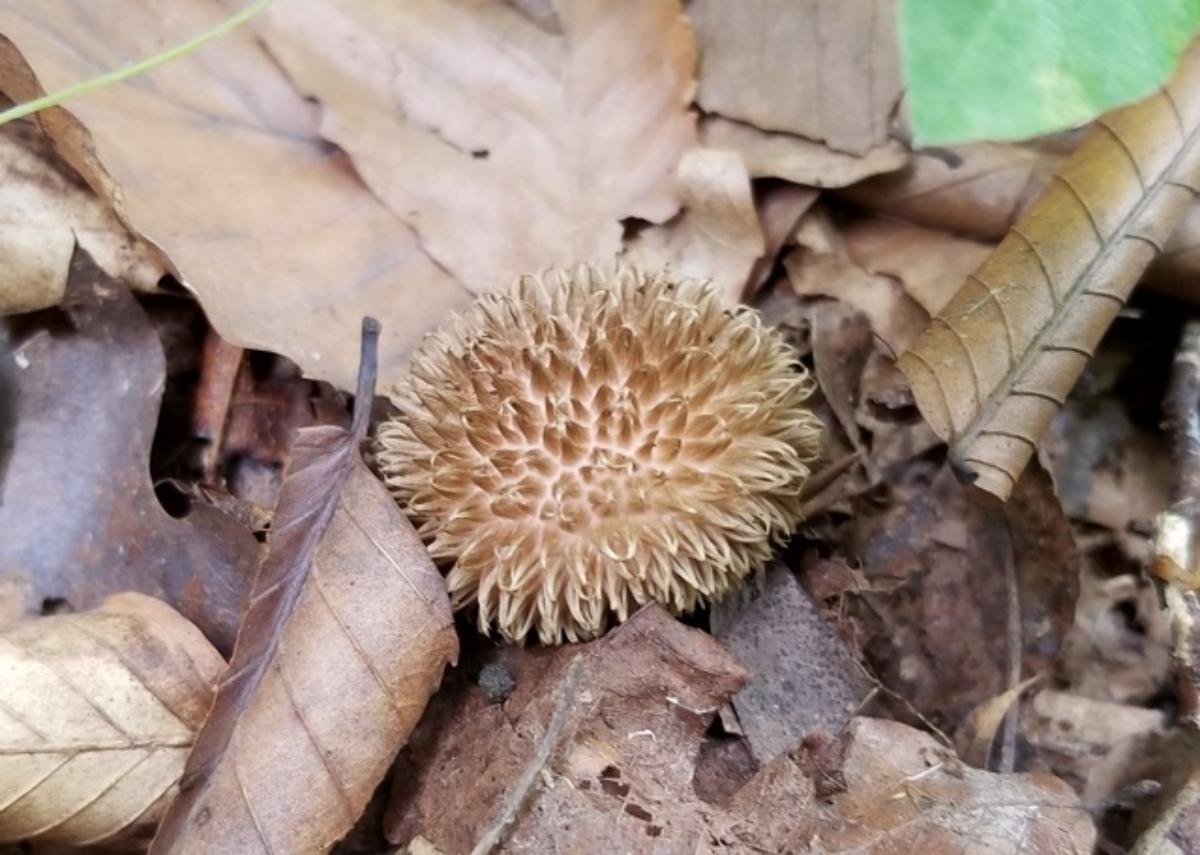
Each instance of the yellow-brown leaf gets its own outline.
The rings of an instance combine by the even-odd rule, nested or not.
[[[1104,117],[1055,176],[1038,202],[1022,217],[898,363],[912,385],[917,404],[935,431],[950,443],[953,457],[980,488],[1005,500],[1109,324],[1124,305],[1131,290],[1196,195],[1200,170],[1200,49],[1192,47],[1172,81],[1157,95]]]
[[[185,759],[212,700],[214,684],[225,664],[218,653],[196,628],[166,604],[140,594],[127,593],[109,598],[98,610],[79,614],[38,618],[14,625],[0,634],[0,842],[29,839],[75,846],[149,836],[183,773]]]

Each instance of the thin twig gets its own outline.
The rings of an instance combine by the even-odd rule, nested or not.
[[[545,732],[539,742],[533,756],[508,794],[497,817],[472,850],[472,855],[488,855],[503,842],[528,798],[539,775],[549,760],[562,734],[568,714],[574,702],[574,698],[582,669],[582,656],[577,655],[569,665],[563,682],[561,696]]]
[[[1014,689],[1021,683],[1023,651],[1022,622],[1020,594],[1013,541],[1007,518],[1002,512],[997,512],[1002,536],[1002,554],[1007,595],[1007,642],[1009,658],[1008,690]],[[1019,693],[1004,718],[998,771],[1009,775],[1015,771],[1020,701]]]

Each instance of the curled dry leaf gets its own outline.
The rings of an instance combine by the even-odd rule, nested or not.
[[[1038,202],[1025,214],[900,361],[923,415],[950,447],[960,469],[982,489],[1005,500],[1106,329],[1200,187],[1200,48],[1192,47],[1172,81],[1158,95],[1104,117],[1056,176]]]
[[[729,306],[741,303],[753,270],[766,249],[747,169],[736,153],[696,147],[683,156],[679,166],[683,211],[669,223],[644,229],[627,246],[626,257],[632,264],[648,271],[668,267],[683,277],[710,281]]]
[[[511,4],[416,0],[398,4],[387,0],[297,0],[270,13],[265,39],[299,89],[318,99],[323,111],[322,135],[345,149],[374,193],[418,232],[426,252],[476,293],[509,285],[520,276],[583,262],[610,263],[620,248],[623,217],[663,223],[678,211],[674,173],[680,158],[695,140],[695,117],[687,110],[694,87],[695,46],[678,0],[586,0],[559,4],[533,19]]]
[[[45,141],[23,124],[0,129],[0,239],[0,256],[6,261],[0,269],[0,314],[27,312],[55,306],[62,298],[76,241],[107,273],[143,290],[153,289],[165,270],[154,249],[130,235],[105,204],[53,155]]]
[[[319,111],[297,92],[250,30],[242,28],[148,73],[92,93],[36,116],[59,154],[113,208],[124,223],[167,253],[179,279],[197,294],[212,325],[232,343],[286,354],[309,374],[350,390],[354,384],[359,319],[366,313],[382,319],[381,370],[384,380],[397,377],[412,346],[451,311],[466,305],[469,294],[419,250],[415,235],[369,193],[344,157],[319,137]],[[109,7],[58,0],[0,0],[0,91],[19,102],[142,59],[190,38],[230,15],[230,5],[214,0],[172,4],[168,15],[158,0],[133,0]],[[253,292],[254,311],[245,310],[248,288]],[[342,60],[350,63],[358,54],[342,51]]]
[[[327,850],[351,828],[437,687],[445,665],[457,655],[457,644],[444,583],[417,537],[383,487],[363,464],[358,447],[367,429],[375,381],[375,335],[364,321],[363,356],[352,430],[329,425],[299,429],[274,517],[270,545],[242,622],[230,667],[221,678],[214,705],[190,756],[178,799],[172,804],[155,839],[151,852],[318,852]]]
[[[122,841],[127,847],[152,833],[183,771],[185,759],[213,697],[213,686],[225,662],[194,626],[164,603],[137,593],[112,596],[95,612],[25,620],[0,634],[0,841],[29,840],[78,846]]]
[[[695,27],[702,55],[697,100],[706,112],[750,123],[763,130],[787,132],[825,143],[831,148],[860,156],[885,143],[901,88],[892,0],[846,3],[841,0],[820,0],[800,5],[783,0],[762,0],[752,4],[728,3],[721,0],[693,0],[687,11]]]
[[[70,331],[42,325],[17,341],[17,323],[0,324],[0,340],[12,339],[11,349],[0,358],[0,427],[9,450],[0,490],[0,576],[22,581],[26,610],[34,613],[45,599],[63,599],[78,610],[95,606],[111,593],[134,590],[164,598],[197,624],[220,650],[231,649],[239,613],[259,555],[259,545],[250,532],[216,509],[196,503],[184,519],[171,518],[159,504],[150,480],[148,460],[164,383],[164,349],[144,312],[121,283],[106,277],[81,250],[75,251],[63,306]]]
[[[903,145],[895,140],[869,149],[860,156],[839,151],[817,142],[791,134],[764,131],[752,125],[713,115],[702,119],[700,126],[701,140],[706,147],[732,150],[741,155],[752,177],[773,177],[808,186],[823,188],[844,187],[869,177],[900,169],[908,162],[909,156]]]

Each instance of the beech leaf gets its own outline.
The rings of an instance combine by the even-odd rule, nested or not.
[[[673,171],[695,137],[695,117],[689,110],[697,51],[678,0],[585,0],[556,4],[543,21],[522,12],[524,4],[450,2],[446,0],[294,0],[268,13],[267,44],[300,90],[319,100],[323,110],[322,135],[347,151],[373,192],[419,233],[423,248],[460,281],[476,292],[510,285],[519,277],[552,266],[611,262],[621,246],[621,219],[635,217],[653,222],[667,221],[679,209]],[[347,44],[354,45],[355,62],[346,62]]]
[[[898,363],[912,385],[918,407],[935,431],[948,442],[959,469],[985,491],[1005,500],[1113,318],[1124,305],[1137,280],[1161,248],[1200,187],[1200,49],[1190,49],[1174,79],[1157,95],[1103,118],[1057,174],[1032,208],[1019,220]]]
[[[150,836],[183,771],[185,759],[212,700],[214,684],[225,663],[199,630],[166,604],[141,594],[125,593],[108,598],[95,612],[29,619],[0,632],[0,843],[23,840],[81,846]]]
[[[131,231],[164,250],[178,279],[196,294],[215,330],[234,344],[285,354],[312,376],[352,390],[355,377],[358,323],[364,313],[380,318],[386,330],[381,341],[381,376],[388,383],[402,376],[407,355],[425,333],[469,302],[469,293],[422,252],[415,234],[367,190],[344,155],[319,137],[320,112],[295,89],[249,27],[243,27],[153,70],[37,114],[32,119],[45,130],[57,153],[107,202]],[[77,4],[70,0],[0,0],[0,90],[14,101],[25,101],[142,59],[203,32],[230,14],[230,4],[213,0],[173,3],[167,15],[158,0],[130,0],[113,5]],[[286,14],[299,14],[291,2]]]
[[[704,111],[751,124],[764,131],[782,131],[825,143],[835,150],[863,156],[887,142],[893,112],[901,90],[893,0],[863,0],[849,4],[840,0],[812,0],[801,5],[787,0],[760,0],[754,3],[732,3],[721,0],[692,0],[687,11],[695,26],[702,56],[697,101]]]
[[[320,426],[299,429],[275,513],[270,543],[240,628],[231,664],[218,685],[216,701],[190,756],[179,796],[166,815],[151,852],[317,852],[327,850],[351,828],[439,684],[444,666],[458,655],[445,584],[417,536],[386,491],[361,460],[359,446],[366,433],[375,384],[375,354],[378,326],[368,318],[363,327],[363,351],[352,427]]]

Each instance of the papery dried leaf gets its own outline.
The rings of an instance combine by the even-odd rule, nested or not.
[[[1028,687],[1040,679],[1041,675],[1035,675],[1000,693],[989,698],[970,710],[955,736],[955,743],[959,756],[966,762],[978,768],[989,768],[989,760],[996,736],[1013,706]]]
[[[231,649],[245,593],[249,590],[261,548],[249,530],[212,507],[196,502],[183,520],[169,516],[156,498],[148,464],[165,378],[163,347],[144,311],[121,283],[107,277],[81,250],[76,250],[64,300],[65,324],[20,328],[17,321],[0,321],[0,340],[23,334],[0,359],[0,419],[5,421],[3,476],[0,480],[0,576],[25,581],[26,604],[32,612],[46,599],[63,599],[76,609],[92,608],[112,593],[133,590],[164,598],[200,627],[219,649]]]
[[[300,89],[318,100],[324,109],[323,135],[349,153],[359,173],[380,199],[419,233],[424,249],[476,293],[509,285],[520,276],[583,262],[609,263],[620,249],[621,219],[632,217],[662,223],[678,211],[674,172],[681,156],[694,143],[696,118],[687,110],[694,88],[695,47],[678,0],[584,0],[560,4],[533,20],[509,3],[459,3],[450,0],[296,0],[269,13],[266,42]]]
[[[0,835],[1,842],[22,840],[73,845],[120,842],[133,847],[132,839],[151,835],[180,777],[194,737],[212,701],[214,685],[225,663],[194,626],[164,603],[137,593],[112,596],[96,611],[28,620],[0,633]]]
[[[763,131],[753,125],[714,116],[705,117],[700,124],[701,142],[708,147],[736,151],[743,159],[752,177],[776,177],[800,184],[820,188],[837,188],[846,186],[870,177],[898,170],[908,163],[909,154],[900,142],[890,141],[866,150],[861,156],[838,151],[820,143],[793,134]]]
[[[356,339],[360,317],[367,313],[382,319],[381,377],[396,379],[413,344],[452,311],[466,306],[470,295],[421,251],[413,232],[373,197],[341,153],[319,137],[320,113],[294,88],[249,28],[242,28],[131,80],[95,91],[35,116],[62,157],[108,202],[126,225],[165,251],[180,281],[197,294],[213,327],[234,344],[282,353],[301,365],[309,375],[352,390],[357,356]],[[134,0],[113,5],[77,4],[72,0],[0,1],[0,90],[19,102],[138,61],[195,36],[230,14],[230,4],[217,0],[192,0],[186,3]]]
[[[625,259],[647,271],[666,267],[683,277],[711,281],[712,286],[721,293],[729,306],[741,303],[752,269],[765,250],[764,237],[755,207],[749,176],[739,156],[733,152],[699,148],[685,154],[679,166],[683,211],[669,223],[644,229],[627,246]]]
[[[753,4],[731,3],[720,0],[692,0],[687,13],[694,23],[703,58],[699,73],[698,103],[706,112],[748,122],[764,130],[788,132],[826,143],[833,149],[860,155],[887,141],[892,113],[899,96],[901,85],[897,53],[893,0],[847,3],[842,0],[818,0],[800,5],[786,0],[761,0]]]
[[[0,131],[0,256],[6,261],[0,271],[0,314],[34,311],[56,305],[62,298],[75,245],[79,243],[107,273],[143,290],[153,289],[165,271],[155,249],[129,234],[105,203],[53,158],[45,143],[27,128],[9,126]]]
[[[912,384],[918,406],[935,431],[949,443],[960,468],[984,490],[1006,500],[1045,431],[1136,282],[1196,196],[1200,176],[1200,48],[1188,52],[1176,76],[1158,95],[1105,117],[1056,175],[1039,201],[1019,221],[898,363]]]
[[[904,291],[932,315],[937,313],[950,301],[966,276],[975,270],[986,258],[992,248],[991,244],[960,237],[947,231],[930,229],[882,218],[869,217],[852,221],[843,228],[843,235],[847,256],[870,273],[891,276],[900,283]]]
[[[327,850],[350,829],[422,712],[458,647],[443,581],[417,537],[383,487],[364,466],[358,449],[368,424],[375,379],[374,332],[364,323],[363,358],[352,430],[327,425],[299,430],[274,517],[270,546],[242,624],[230,666],[221,679],[212,712],[198,736],[177,798],[153,843],[152,852],[317,852]]]
[[[485,851],[520,779],[532,768],[538,773],[524,795],[524,809],[512,814],[500,852],[534,855],[549,852],[631,852],[670,855],[815,852],[878,855],[901,852],[991,854],[1000,840],[1019,852],[1089,852],[1096,834],[1091,820],[1070,788],[1050,775],[997,775],[966,767],[930,736],[898,722],[853,718],[839,744],[815,737],[796,745],[747,780],[729,782],[733,798],[719,804],[704,801],[697,777],[708,741],[703,734],[717,707],[740,686],[746,675],[710,636],[678,624],[652,604],[605,638],[587,645],[553,650],[505,650],[499,654],[516,676],[517,690],[501,708],[477,686],[458,681],[449,697],[439,694],[429,720],[398,765],[385,827],[388,840],[399,845],[419,838],[443,852]]]
[[[920,150],[914,152],[908,166],[897,172],[873,177],[839,192],[858,204],[888,216],[985,240],[998,240],[1043,188],[1049,176],[1061,162],[1061,157],[1027,145],[979,143],[955,147]]]

